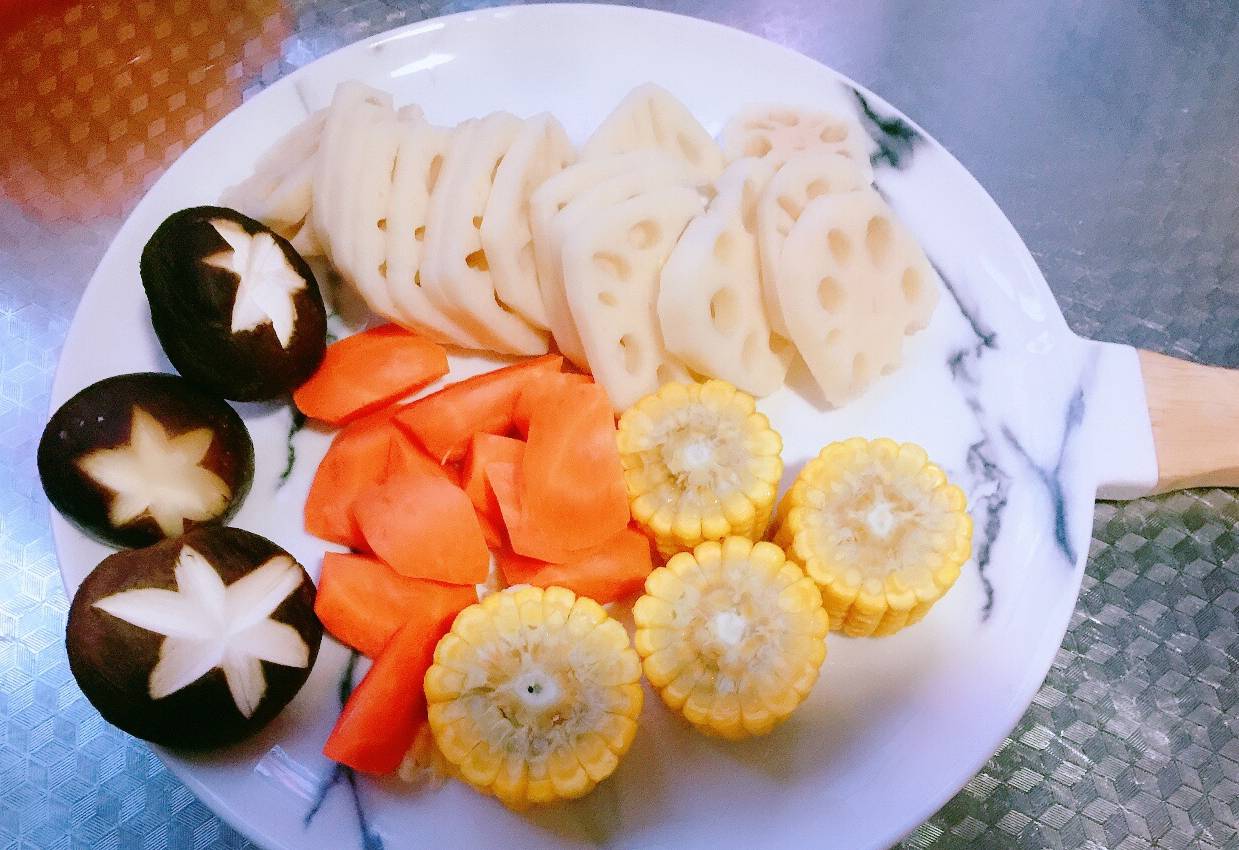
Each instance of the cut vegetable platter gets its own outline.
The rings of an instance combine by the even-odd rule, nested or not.
[[[877,378],[860,397],[832,408],[829,382],[797,360],[782,387],[757,402],[783,440],[784,490],[825,444],[859,436],[919,444],[965,494],[973,525],[972,554],[954,587],[922,621],[888,638],[829,637],[821,675],[804,705],[770,734],[738,741],[702,736],[648,692],[633,744],[613,774],[582,799],[514,812],[454,780],[430,788],[340,771],[322,750],[361,668],[342,645],[325,638],[304,687],[271,724],[243,744],[198,755],[160,751],[166,762],[207,804],[258,845],[271,848],[417,847],[542,848],[888,847],[936,810],[973,776],[1023,714],[1046,674],[1073,610],[1087,552],[1095,497],[1130,498],[1160,489],[1232,482],[1239,464],[1227,442],[1204,443],[1233,413],[1216,403],[1232,376],[1072,335],[1026,247],[984,190],[951,155],[891,105],[829,69],[777,45],[716,25],[661,13],[604,6],[540,6],[463,14],[409,26],[342,49],[275,83],[211,129],[168,170],[126,222],[97,269],[69,333],[53,391],[56,407],[93,382],[126,372],[169,371],[138,272],[144,244],[168,216],[187,207],[216,204],[284,134],[333,100],[339,84],[354,79],[446,126],[502,110],[523,117],[552,113],[578,149],[631,90],[652,81],[683,103],[711,136],[751,104],[785,103],[848,116],[862,135],[876,190],[865,203],[887,203],[925,252],[932,319],[924,330],[910,317],[900,367]],[[329,429],[296,427],[286,403],[236,404],[255,444],[253,488],[230,524],[278,542],[317,579],[326,545],[305,531],[305,503],[315,471],[332,438]],[[57,552],[70,596],[109,550],[53,515]],[[451,348],[449,381],[458,381],[512,361]],[[669,261],[662,274],[684,306],[694,304],[693,274]],[[701,211],[697,194],[683,188],[665,193],[656,215],[673,216],[676,203]],[[573,305],[587,349],[608,330],[605,310],[584,323]],[[473,122],[456,137],[480,145],[487,123]],[[789,311],[785,324],[807,340],[813,326]],[[357,328],[367,317],[342,310],[331,322]],[[229,245],[247,244],[245,233],[231,225]],[[825,308],[832,294],[824,279],[816,295]],[[595,374],[615,398],[619,385]],[[491,322],[516,326],[511,312]]]

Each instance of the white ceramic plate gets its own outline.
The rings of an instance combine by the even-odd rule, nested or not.
[[[141,247],[162,219],[179,208],[216,201],[222,189],[247,175],[260,152],[312,109],[327,104],[336,82],[354,77],[394,93],[397,103],[418,102],[434,122],[450,123],[501,108],[525,115],[550,109],[579,143],[632,86],[653,79],[683,100],[712,132],[743,104],[774,101],[856,111],[871,134],[878,185],[923,244],[942,275],[945,292],[931,327],[908,342],[905,366],[844,410],[825,413],[803,379],[760,404],[785,439],[786,483],[824,443],[854,435],[917,441],[966,489],[976,525],[975,554],[954,590],[917,626],[884,640],[828,639],[829,654],[814,694],[787,724],[764,738],[734,744],[701,737],[649,697],[637,740],[615,775],[585,800],[518,815],[454,782],[425,793],[366,779],[335,783],[321,748],[337,714],[347,652],[327,641],[307,686],[287,711],[254,742],[193,761],[163,752],[167,763],[211,808],[263,847],[335,850],[351,847],[571,848],[603,844],[620,848],[885,848],[934,812],[979,769],[1027,708],[1059,645],[1076,599],[1098,487],[1113,495],[1135,494],[1156,478],[1150,433],[1131,424],[1148,421],[1133,350],[1083,341],[1070,334],[1030,254],[990,198],[948,153],[887,103],[806,57],[749,35],[684,17],[614,7],[535,6],[466,14],[420,23],[347,47],[303,69],[247,102],[193,145],[144,198],[112,244],[94,276],[69,334],[52,396],[55,406],[92,381],[121,372],[169,369],[154,337],[137,271]],[[280,487],[290,415],[283,407],[241,405],[258,451],[256,483],[235,524],[279,541],[316,574],[323,546],[301,530],[302,501],[329,435],[305,430],[293,440],[298,459],[289,482]],[[69,592],[107,552],[56,517],[54,537]],[[480,361],[454,360],[453,380],[489,367]]]

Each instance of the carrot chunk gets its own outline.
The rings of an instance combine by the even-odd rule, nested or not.
[[[403,576],[466,585],[482,583],[488,575],[490,559],[484,535],[468,495],[456,485],[434,474],[401,473],[364,489],[355,500],[354,513],[368,549]]]
[[[652,569],[652,560],[649,539],[641,532],[630,527],[603,543],[575,554],[566,563],[551,563],[521,555],[508,548],[496,550],[495,559],[506,583],[510,585],[527,584],[538,587],[560,586],[604,604],[639,593]]]
[[[412,744],[421,725],[426,722],[426,703],[423,679],[432,662],[435,646],[450,628],[457,611],[414,608],[414,614],[389,641],[361,682],[351,694],[324,747],[324,754],[329,758],[360,771],[378,774],[392,773],[398,767]]]
[[[368,550],[353,513],[353,504],[358,494],[367,487],[382,479],[388,466],[391,440],[394,429],[386,412],[382,411],[349,424],[337,433],[316,472],[305,504],[305,527],[308,532],[322,539],[360,550]]]
[[[532,412],[526,449],[518,477],[521,520],[518,528],[507,527],[513,549],[521,554],[550,561],[560,561],[551,552],[588,549],[615,536],[628,525],[630,514],[612,407],[603,389],[593,383],[565,387],[558,404],[541,406]]]
[[[473,433],[506,434],[512,427],[514,408],[521,389],[532,379],[540,375],[559,372],[563,357],[548,354],[451,384],[436,392],[401,407],[396,414],[396,421],[421,443],[433,458],[442,462],[458,458],[466,452]]]
[[[449,369],[446,350],[438,344],[392,324],[387,324],[352,335],[329,345],[323,360],[316,372],[294,392],[294,401],[298,409],[310,417],[333,424],[346,423],[406,396],[447,374]]]
[[[524,450],[524,443],[511,438],[485,433],[478,433],[473,436],[469,456],[463,471],[463,488],[468,495],[475,508],[488,544],[493,548],[501,545],[504,541],[503,522],[500,506],[486,479],[485,469],[488,464],[496,462],[519,462]]]
[[[519,482],[520,468],[516,463],[493,462],[486,469],[486,479],[495,499],[499,504],[510,547],[513,539],[524,540],[531,536],[524,531],[525,520],[521,507]],[[558,545],[552,537],[540,541],[540,545],[536,547],[538,560],[561,563],[572,559],[578,552]],[[522,552],[526,557],[534,557]]]
[[[402,577],[383,562],[365,556],[328,552],[324,556],[315,602],[315,611],[325,628],[339,641],[371,658],[377,657],[393,636],[411,618],[432,616],[451,616],[478,600],[475,588]]]
[[[529,426],[533,411],[546,406],[559,404],[563,393],[568,387],[592,382],[592,377],[578,373],[559,372],[540,375],[527,383],[522,389],[516,403],[513,418],[513,427],[524,438],[528,438]]]
[[[401,474],[428,474],[437,476],[458,485],[460,481],[460,470],[455,464],[441,465],[434,460],[393,423],[390,428],[391,432],[391,440],[389,458],[382,480]]]

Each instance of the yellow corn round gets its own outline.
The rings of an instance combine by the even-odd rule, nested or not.
[[[429,720],[436,744],[456,775],[485,793],[492,793],[512,809],[582,796],[613,772],[634,738],[643,701],[640,661],[622,624],[609,617],[597,603],[560,587],[526,588],[491,595],[462,612],[436,648],[433,663],[425,677]]]
[[[653,539],[663,558],[691,550],[704,540],[718,540],[731,534],[759,540],[768,526],[783,468],[781,457],[782,440],[764,415],[756,411],[754,398],[722,380],[708,380],[703,383],[668,383],[624,412],[619,421],[618,440],[632,513],[637,524]]]
[[[882,438],[868,441],[860,437],[830,444],[805,466],[779,505],[774,541],[818,584],[833,630],[855,637],[890,635],[922,619],[935,602],[951,588],[971,553],[972,522],[963,491],[948,483],[945,475],[920,446]]]
[[[705,733],[734,739],[767,733],[790,715],[811,691],[826,653],[824,638],[830,625],[815,584],[773,544],[731,535],[723,540],[702,542],[690,553],[678,553],[648,577],[645,594],[637,600],[633,612],[637,628],[633,645],[642,657],[645,675],[667,705]]]

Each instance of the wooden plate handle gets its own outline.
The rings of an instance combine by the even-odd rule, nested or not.
[[[1239,487],[1239,370],[1204,366],[1141,349],[1139,356],[1151,421],[1158,468],[1158,481],[1153,494],[1193,487]]]

